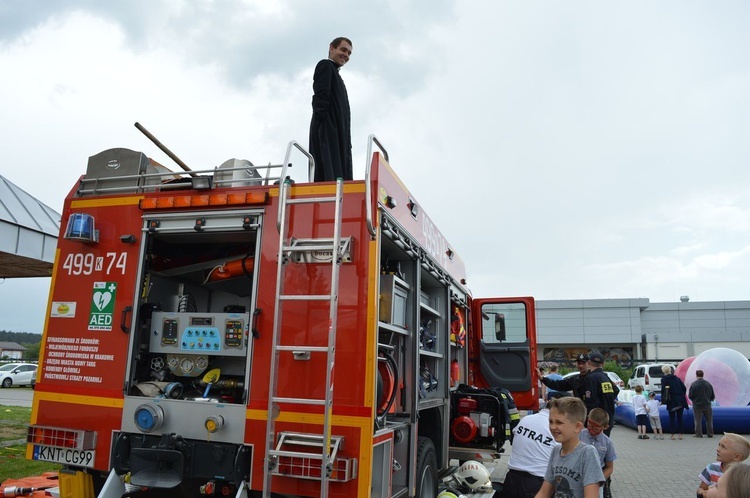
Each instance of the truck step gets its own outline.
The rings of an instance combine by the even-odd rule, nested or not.
[[[352,458],[348,459],[337,457],[339,451],[344,445],[344,436],[331,436],[327,452],[324,436],[316,434],[280,432],[276,447],[268,453],[274,464],[272,475],[314,480],[320,480],[324,468],[323,459],[326,452],[325,476],[329,480],[335,482],[345,482],[356,477],[357,473],[357,460]]]

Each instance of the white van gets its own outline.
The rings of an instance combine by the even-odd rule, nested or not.
[[[657,393],[661,393],[661,379],[664,374],[661,368],[665,365],[669,365],[672,369],[672,373],[676,367],[670,363],[648,363],[635,367],[631,376],[628,381],[628,385],[631,390],[637,385],[640,385],[645,391],[653,391]]]

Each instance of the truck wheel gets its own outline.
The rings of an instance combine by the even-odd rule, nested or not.
[[[2,387],[6,388],[10,388],[12,385],[12,379],[8,378],[5,378],[2,383]]]
[[[426,437],[418,437],[417,464],[417,482],[416,497],[421,498],[434,498],[437,494],[437,460],[435,448],[432,441]]]

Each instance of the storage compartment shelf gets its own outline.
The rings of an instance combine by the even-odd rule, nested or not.
[[[439,318],[442,316],[441,313],[436,310],[428,305],[424,303],[420,303],[420,307],[421,311],[425,312],[429,315]]]
[[[404,335],[409,335],[409,330],[403,327],[382,322],[378,322],[379,329]]]
[[[447,402],[441,397],[436,398],[428,398],[420,400],[419,405],[419,410],[430,408],[441,406]]]
[[[443,358],[443,354],[426,350],[422,349],[419,350],[420,355],[424,356],[428,356],[438,358]]]

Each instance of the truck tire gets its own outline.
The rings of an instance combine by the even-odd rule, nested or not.
[[[432,440],[426,437],[418,437],[417,462],[416,498],[433,498],[438,494],[437,485],[437,477],[438,473],[436,452]]]

